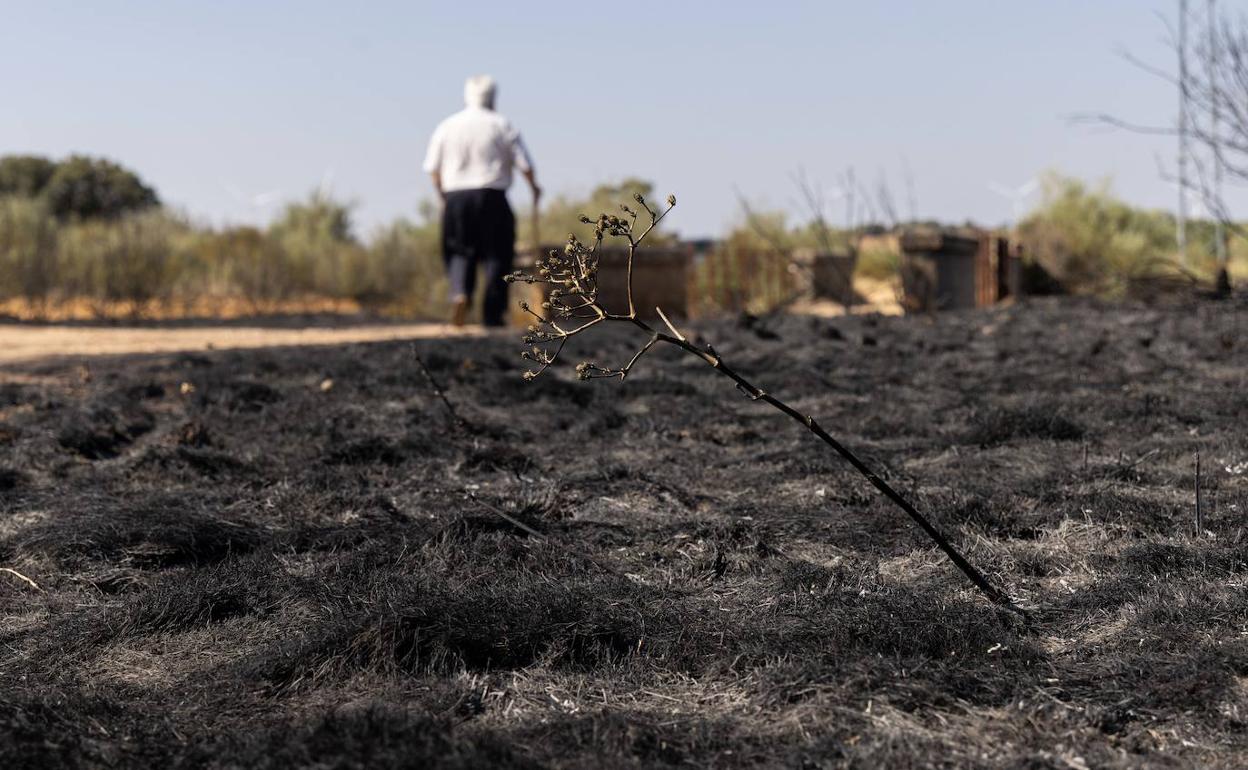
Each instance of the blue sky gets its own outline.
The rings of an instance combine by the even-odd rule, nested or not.
[[[1173,13],[1172,3],[1134,0],[939,0],[612,3],[534,2],[251,2],[0,0],[0,72],[6,73],[0,123],[0,153],[101,153],[137,169],[172,204],[209,223],[263,221],[276,209],[251,199],[278,190],[278,199],[301,196],[329,177],[335,194],[356,201],[361,232],[399,215],[412,215],[432,190],[419,169],[427,137],[438,120],[460,106],[464,76],[487,71],[500,80],[500,109],[521,127],[548,193],[582,193],[600,181],[637,174],[682,200],[674,229],[693,236],[720,233],[739,218],[734,187],[763,207],[799,209],[791,175],[798,168],[830,188],[849,165],[870,187],[883,174],[906,216],[908,165],[920,217],[998,223],[1010,217],[1010,203],[988,189],[989,181],[1016,187],[1047,168],[1090,179],[1112,176],[1118,194],[1140,204],[1173,209],[1174,189],[1158,176],[1157,157],[1172,163],[1173,141],[1070,124],[1071,113],[1103,110],[1143,122],[1173,121],[1173,89],[1122,60],[1121,48],[1162,65],[1170,64],[1159,13]],[[524,191],[513,187],[513,202],[525,203]]]

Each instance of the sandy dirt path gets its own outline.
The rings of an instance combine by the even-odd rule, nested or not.
[[[325,345],[399,339],[412,339],[451,336],[482,336],[486,332],[478,327],[456,328],[443,324],[389,324],[331,327],[277,328],[237,326],[211,326],[176,328],[0,325],[0,365],[56,357],[73,357],[311,345]]]

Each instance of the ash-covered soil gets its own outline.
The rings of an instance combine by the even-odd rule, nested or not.
[[[656,349],[627,381],[573,382],[569,366],[526,385],[514,336],[414,343],[465,426],[437,399],[405,342],[8,365],[0,375],[0,767],[1029,767],[1243,766],[1248,722],[1248,306],[1238,302],[1148,309],[1063,301],[928,318],[785,319],[694,325],[739,371],[817,418],[946,529],[974,562],[1032,611],[1030,627],[986,602],[907,518],[808,433],[679,351]],[[621,364],[640,339],[616,332],[586,339],[565,357]],[[1195,456],[1201,457],[1205,533],[1193,535]]]

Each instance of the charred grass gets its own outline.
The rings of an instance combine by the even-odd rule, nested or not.
[[[455,404],[458,422],[433,395],[403,343],[94,361],[33,364],[0,372],[0,567],[0,715],[0,767],[643,767],[921,767],[1238,766],[1248,722],[1248,538],[1248,445],[1243,428],[1247,343],[1224,344],[1248,313],[1233,303],[1157,310],[1063,302],[925,319],[778,319],[764,339],[715,323],[697,329],[760,381],[814,413],[948,528],[976,562],[1032,610],[1029,625],[985,603],[906,521],[798,430],[712,381],[694,363],[658,356],[626,383],[518,382],[511,338],[420,343],[421,357]],[[1192,460],[1202,454],[1206,533],[1192,533]]]

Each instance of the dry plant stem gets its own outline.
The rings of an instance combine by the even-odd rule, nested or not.
[[[940,531],[907,500],[851,451],[832,436],[811,416],[803,414],[788,404],[753,384],[727,365],[709,344],[704,350],[692,344],[669,325],[676,337],[656,331],[644,322],[634,318],[632,322],[651,335],[651,339],[626,368],[630,368],[637,358],[657,341],[674,345],[706,362],[721,374],[729,378],[752,400],[766,403],[801,424],[834,450],[870,482],[877,489],[914,520],[976,587],[995,603],[1013,610],[1019,611],[1007,595],[992,585],[982,573],[972,565]]]
[[[997,604],[1026,617],[1005,593],[993,586],[928,519],[845,446],[835,439],[814,420],[758,387],[730,368],[712,346],[698,347],[679,332],[660,308],[655,309],[671,334],[659,330],[637,317],[632,288],[632,267],[638,246],[675,205],[675,198],[669,195],[667,209],[657,214],[639,194],[633,197],[650,218],[649,226],[638,235],[633,229],[639,215],[626,206],[621,207],[631,219],[604,214],[597,219],[593,247],[587,247],[571,235],[562,253],[552,251],[547,259],[538,261],[535,274],[513,273],[508,280],[551,285],[550,298],[541,305],[550,315],[542,315],[521,302],[521,308],[535,317],[539,326],[531,326],[524,342],[536,344],[522,356],[537,363],[539,368],[525,372],[525,379],[533,380],[556,361],[568,339],[604,321],[635,325],[649,338],[623,367],[611,370],[586,361],[576,367],[580,379],[615,377],[626,378],[638,361],[659,342],[673,345],[699,358],[730,380],[752,400],[764,402],[803,425],[837,452],[882,493],[914,520],[980,591]],[[627,239],[628,314],[614,314],[606,311],[597,301],[598,250],[605,235]],[[589,319],[575,329],[563,329],[557,319],[575,318]],[[571,296],[577,304],[570,304],[562,298]],[[581,217],[584,223],[594,223],[587,217]]]
[[[412,345],[413,356],[418,366],[429,383],[436,397],[441,401],[449,415],[455,428],[461,430],[466,430],[471,427],[457,412],[445,394],[443,390],[422,359],[415,345]]]
[[[1195,505],[1195,535],[1198,539],[1204,535],[1204,520],[1201,496],[1201,470],[1200,455],[1198,451],[1195,457],[1195,481],[1194,485]]]
[[[5,567],[0,567],[0,571],[14,576],[29,585],[36,590],[42,591],[42,588],[34,581],[25,575],[11,568]]]

